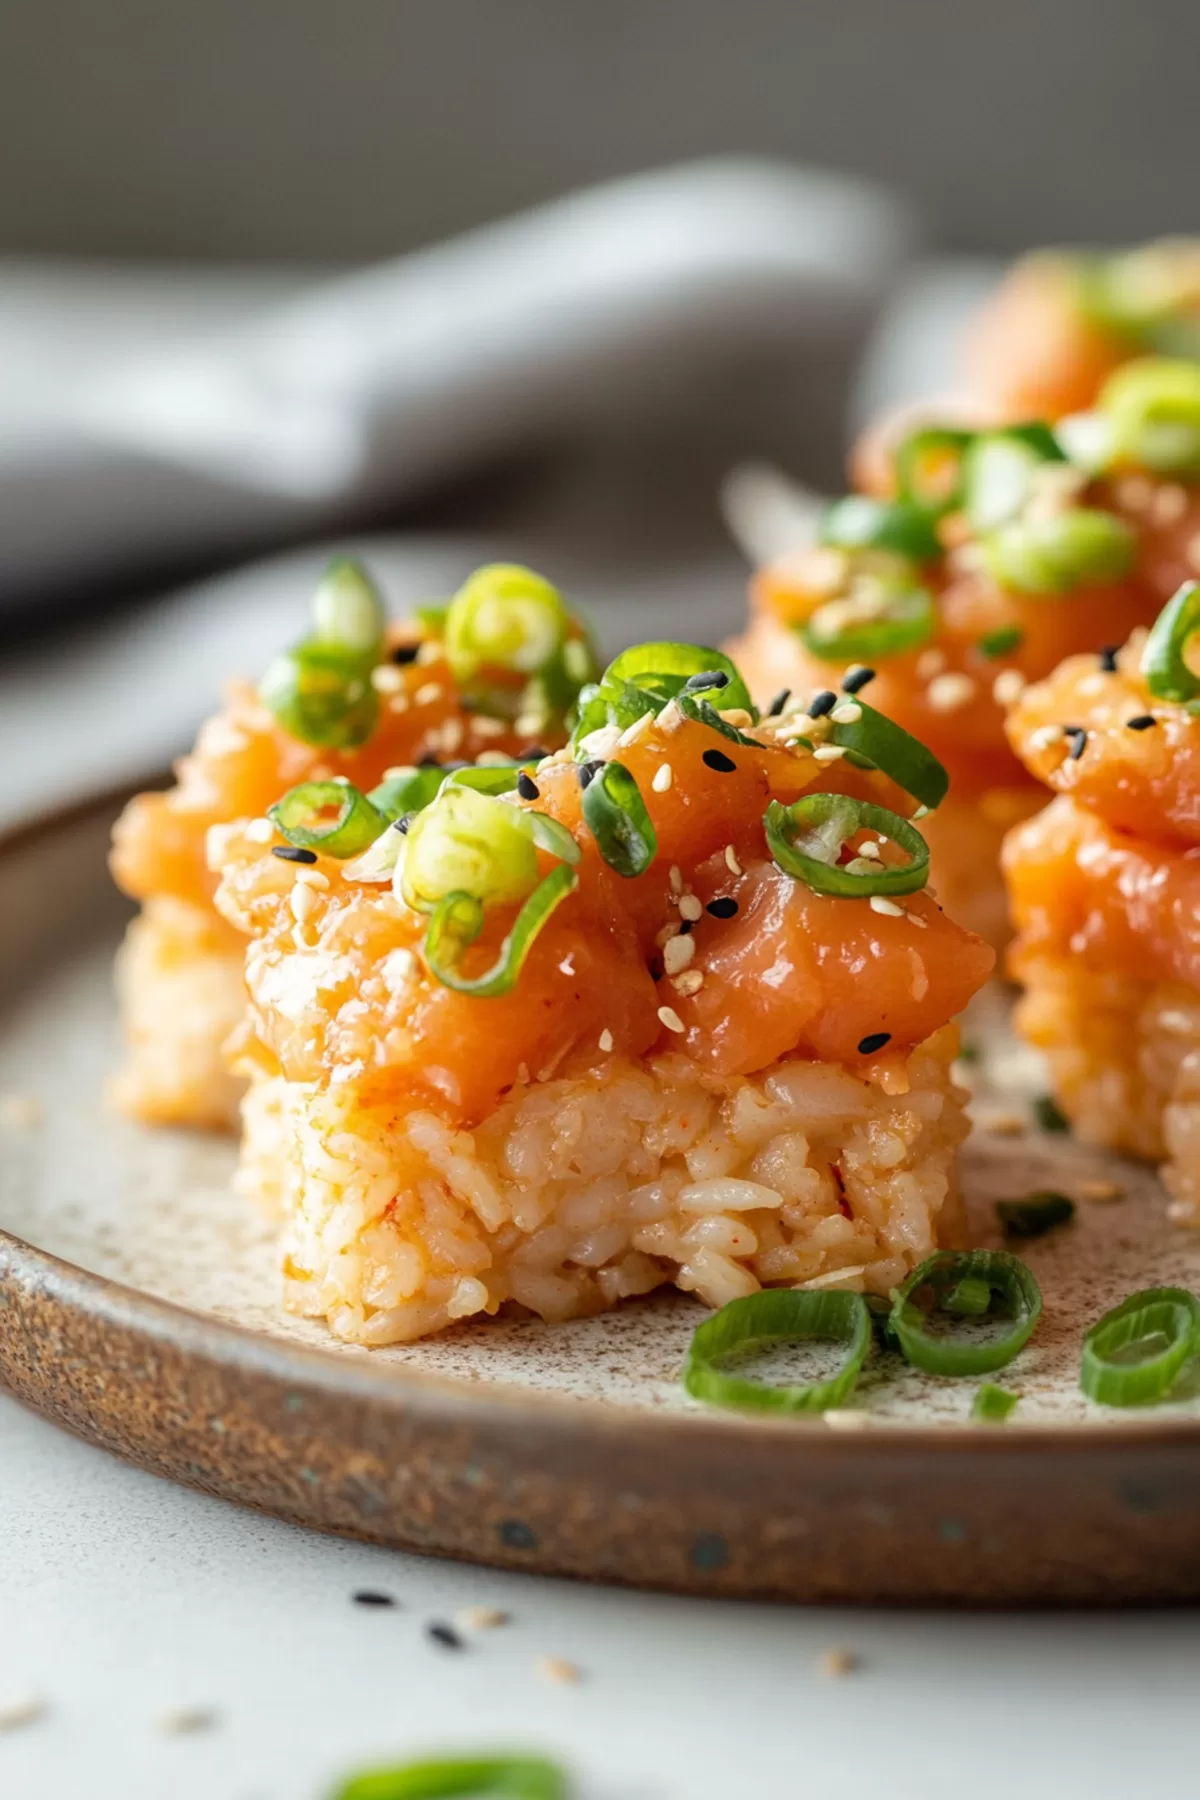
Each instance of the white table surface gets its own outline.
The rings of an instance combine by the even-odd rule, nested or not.
[[[309,1534],[163,1483],[67,1437],[0,1395],[0,1713],[29,1694],[45,1703],[38,1721],[0,1735],[0,1800],[323,1800],[338,1776],[366,1762],[461,1746],[541,1748],[571,1765],[577,1800],[857,1800],[881,1790],[892,1800],[1010,1800],[1015,1785],[1033,1800],[1126,1800],[1131,1793],[1196,1792],[1200,1634],[1196,1613],[1075,1617],[892,1614],[768,1608],[635,1594],[430,1562]],[[79,784],[78,746],[47,723],[68,718],[87,736],[92,779],[116,780],[163,759],[189,730],[234,648],[253,661],[287,634],[316,562],[309,552],[180,597],[174,605],[6,669],[0,679],[0,750],[10,775],[1,811],[12,817],[68,796]],[[426,1624],[478,1603],[509,1610],[513,1622],[449,1653],[427,1640]],[[431,544],[395,565],[399,591],[436,588],[465,550]],[[735,584],[710,571],[673,584],[716,635]],[[210,1730],[170,1736],[163,1717],[183,1707],[212,1709]],[[543,1656],[569,1658],[585,1676],[578,1687],[550,1685],[536,1670]],[[606,591],[608,631],[627,634],[622,605],[640,611],[642,591]],[[821,1675],[821,1656],[844,1648],[862,1660],[856,1672],[836,1682]],[[350,1597],[365,1585],[394,1593],[396,1610],[364,1610]],[[660,578],[656,604],[672,601]]]

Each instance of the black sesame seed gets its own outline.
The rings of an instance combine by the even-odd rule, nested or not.
[[[729,684],[729,675],[722,671],[706,671],[695,674],[684,683],[683,691],[689,693],[699,692],[711,689],[721,689]]]
[[[733,917],[738,911],[738,902],[733,897],[719,897],[707,903],[706,911],[716,919],[725,919]]]
[[[1078,760],[1082,755],[1087,743],[1087,733],[1084,728],[1076,726],[1064,726],[1063,734],[1069,746],[1068,753],[1070,760]]]
[[[843,680],[842,685],[843,691],[848,694],[857,694],[870,682],[875,678],[876,671],[868,667],[860,667],[849,671]]]
[[[426,1633],[429,1638],[448,1650],[459,1651],[465,1647],[462,1637],[448,1624],[438,1621],[433,1621],[426,1626]]]
[[[861,1055],[870,1056],[882,1049],[891,1041],[891,1034],[887,1032],[877,1032],[864,1037],[858,1044],[858,1050]]]
[[[811,718],[818,718],[830,712],[837,703],[837,696],[832,690],[820,690],[814,696],[808,707],[808,713]]]
[[[1101,671],[1107,673],[1116,672],[1116,657],[1119,646],[1112,645],[1103,647],[1098,653]]]
[[[285,862],[310,865],[316,863],[318,858],[315,852],[307,848],[288,846],[272,846],[272,854],[280,860]]]
[[[356,1591],[353,1595],[354,1602],[360,1606],[374,1608],[394,1608],[398,1603],[391,1594],[378,1590],[364,1589]]]
[[[734,760],[718,749],[710,749],[703,753],[702,760],[709,768],[717,772],[734,772],[737,766]]]
[[[775,695],[767,709],[766,716],[771,717],[779,716],[782,712],[791,696],[791,690],[785,687]]]
[[[681,920],[678,926],[677,935],[684,936],[690,935],[694,928],[694,922],[690,920]]]
[[[523,761],[540,761],[551,754],[547,748],[538,744],[529,747],[524,753]]]
[[[540,798],[540,790],[536,784],[523,768],[518,774],[517,785],[518,794],[522,799],[530,801]]]
[[[419,654],[420,647],[419,643],[398,645],[391,651],[391,661],[395,664],[403,666],[413,663]]]
[[[402,835],[406,835],[414,818],[417,816],[415,811],[409,811],[393,822],[393,829]]]
[[[582,789],[586,789],[590,784],[598,772],[606,766],[603,759],[587,761],[576,765],[577,778]]]
[[[440,768],[441,764],[438,757],[434,754],[430,753],[426,753],[419,760],[416,766],[420,768]]]
[[[1153,715],[1145,714],[1137,716],[1126,721],[1126,728],[1135,731],[1142,731],[1154,727],[1158,722]]]

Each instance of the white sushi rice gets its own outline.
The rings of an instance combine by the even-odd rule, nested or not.
[[[884,1294],[939,1243],[957,1241],[961,1223],[954,1154],[964,1135],[963,1094],[950,1079],[958,1032],[950,1026],[916,1049],[884,1088],[836,1065],[785,1059],[752,1078],[710,1079],[677,1053],[641,1065],[616,1057],[583,1078],[551,1080],[516,1090],[474,1130],[456,1130],[425,1105],[366,1104],[352,1084],[275,1083],[247,1104],[243,1189],[269,1179],[282,1149],[284,1297],[291,1310],[326,1319],[337,1336],[370,1346],[409,1341],[515,1301],[547,1320],[568,1320],[671,1282],[715,1307],[767,1284],[798,1284],[840,1270],[860,1290]]]

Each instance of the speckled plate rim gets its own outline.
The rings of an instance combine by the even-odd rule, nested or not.
[[[655,1411],[349,1360],[182,1307],[80,1268],[0,1228],[0,1378],[21,1400],[83,1436],[164,1475],[305,1524],[415,1550],[604,1580],[769,1598],[915,1603],[1146,1602],[1200,1599],[1200,1420],[1140,1418],[1092,1424],[924,1425],[875,1420],[852,1432],[814,1420]],[[128,788],[45,813],[0,837],[0,861],[120,806]]]

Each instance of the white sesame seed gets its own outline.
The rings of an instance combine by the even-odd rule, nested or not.
[[[678,921],[672,921],[660,929],[656,935],[655,942],[657,947],[662,948],[669,941],[680,934],[682,927]]]
[[[418,665],[427,666],[442,659],[443,653],[441,642],[436,638],[430,638],[423,641],[419,646],[415,660]]]
[[[693,894],[687,893],[680,896],[677,903],[679,912],[683,919],[694,923],[699,921],[703,915],[703,907],[698,897]]]
[[[852,724],[858,722],[862,717],[862,707],[854,701],[844,701],[833,709],[830,716],[835,723],[842,724]]]
[[[1008,1111],[987,1114],[978,1118],[977,1123],[980,1129],[989,1135],[1004,1136],[1015,1136],[1022,1135],[1026,1128],[1026,1121],[1020,1113]]]
[[[626,747],[634,743],[653,723],[654,716],[650,711],[639,715],[637,719],[621,733],[618,742],[621,747]]]
[[[922,652],[915,665],[915,672],[919,680],[924,681],[930,680],[944,670],[946,663],[945,652],[935,647]]]
[[[669,976],[675,976],[688,967],[695,955],[695,940],[690,934],[674,936],[663,948],[663,962],[665,973]]]
[[[845,748],[841,746],[829,745],[823,745],[813,750],[813,757],[816,762],[823,765],[834,763],[845,756]]]
[[[387,707],[390,714],[401,715],[409,710],[410,700],[406,692],[399,692],[388,698]]]
[[[415,693],[413,697],[414,703],[418,706],[424,706],[434,704],[442,696],[444,689],[441,683],[432,681],[423,684]]]
[[[0,1702],[0,1732],[14,1731],[34,1723],[44,1716],[47,1709],[45,1701],[36,1694],[28,1693]]]
[[[404,688],[405,678],[402,669],[394,665],[385,663],[375,667],[371,674],[371,684],[378,693],[390,695],[398,693]]]
[[[1029,740],[1031,749],[1040,752],[1062,743],[1062,728],[1058,725],[1046,725],[1036,729],[1031,735]]]
[[[683,883],[681,871],[677,865],[672,865],[669,870],[669,883],[672,894],[678,896],[683,892]]]
[[[657,1016],[664,1027],[674,1033],[682,1034],[685,1030],[684,1024],[677,1013],[671,1007],[663,1005],[657,1009]]]
[[[1123,1197],[1124,1190],[1116,1181],[1099,1178],[1089,1178],[1076,1181],[1075,1188],[1080,1198],[1091,1203],[1104,1203],[1114,1201]]]
[[[699,970],[690,968],[672,979],[671,985],[681,997],[689,997],[699,991],[704,981],[704,973]]]
[[[944,713],[959,710],[973,699],[977,690],[975,681],[968,675],[956,670],[936,676],[929,684],[926,694],[929,705],[935,712]]]
[[[477,737],[485,740],[499,737],[504,734],[506,727],[505,721],[484,715],[477,714],[472,716],[471,727]]]
[[[867,1265],[853,1265],[838,1268],[812,1278],[797,1285],[804,1290],[818,1290],[824,1288],[837,1286],[841,1282],[857,1279],[865,1273]]]
[[[835,1429],[855,1431],[865,1428],[869,1422],[869,1416],[865,1411],[850,1409],[828,1409],[822,1415],[825,1424]]]
[[[903,917],[905,910],[889,898],[881,895],[871,895],[869,903],[872,910],[879,914],[892,917]]]
[[[217,1721],[217,1715],[212,1709],[200,1707],[180,1707],[169,1711],[161,1716],[158,1722],[160,1730],[169,1735],[188,1735],[212,1729]]]
[[[907,916],[911,924],[921,929],[928,929],[928,921],[922,916],[915,912],[908,912]]]
[[[416,970],[416,959],[413,952],[406,947],[400,947],[387,954],[379,968],[385,985],[390,993],[395,996],[407,987]]]
[[[600,1034],[598,1042],[599,1049],[606,1054],[612,1051],[614,1044],[613,1033],[606,1027]]]
[[[724,859],[729,870],[736,876],[741,876],[743,870],[733,845],[727,843],[724,853]]]
[[[245,828],[245,836],[248,842],[256,844],[266,844],[271,842],[275,835],[275,829],[271,821],[266,818],[257,818],[250,821]]]
[[[881,846],[876,840],[867,839],[858,848],[858,856],[881,860]]]
[[[857,1656],[848,1650],[840,1649],[825,1651],[818,1662],[818,1671],[824,1677],[834,1679],[843,1678],[855,1672],[859,1665]]]
[[[317,890],[328,890],[331,885],[329,878],[322,871],[309,867],[301,867],[298,871],[295,878],[297,884]]]
[[[310,887],[296,883],[292,888],[289,897],[289,903],[292,916],[298,924],[304,924],[309,918],[318,904],[316,896]]]
[[[1025,687],[1025,679],[1018,669],[1008,669],[1000,672],[993,682],[992,693],[997,704],[1006,707],[1013,705],[1020,699]]]
[[[673,782],[673,771],[670,763],[664,763],[659,767],[654,776],[651,784],[653,792],[664,793],[670,790]]]
[[[544,1679],[560,1685],[578,1685],[582,1679],[582,1673],[578,1666],[560,1657],[546,1656],[539,1658],[536,1666],[538,1674]]]
[[[454,1623],[462,1629],[468,1631],[478,1631],[494,1629],[508,1625],[511,1621],[511,1615],[503,1610],[493,1607],[477,1605],[460,1609],[454,1616]]]
[[[684,716],[672,698],[660,711],[657,715],[657,724],[660,730],[667,734],[673,734],[684,722]]]

